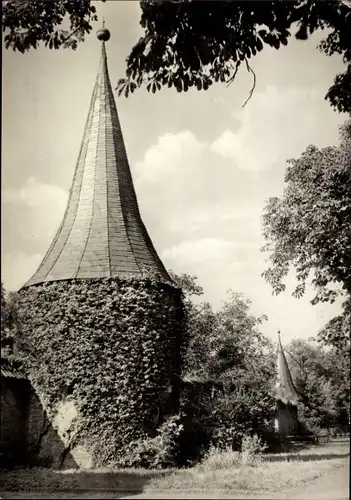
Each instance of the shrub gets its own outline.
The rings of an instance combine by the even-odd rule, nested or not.
[[[130,442],[114,459],[114,465],[118,467],[125,467],[158,468],[172,467],[177,465],[177,457],[179,450],[179,437],[183,428],[180,415],[174,415],[167,418],[159,428],[155,437],[145,436],[139,439]]]
[[[263,451],[267,450],[267,446],[256,434],[252,436],[248,435],[243,437],[241,447],[241,461],[243,465],[253,465],[257,462],[260,461],[260,457]]]
[[[189,338],[189,347],[186,354],[186,382],[182,396],[182,409],[194,419],[204,432],[198,432],[196,437],[203,439],[203,448],[207,448],[209,440],[216,448],[225,449],[229,446],[239,451],[243,435],[263,434],[274,418],[275,410],[274,388],[275,358],[274,345],[260,332],[260,326],[265,317],[254,317],[250,311],[251,303],[240,294],[230,291],[228,299],[218,311],[214,311],[208,303],[188,306],[190,311],[188,324]],[[199,443],[197,447],[200,455],[203,451]]]
[[[220,450],[232,449],[235,448],[235,442],[241,437],[242,433],[234,426],[229,426],[227,427],[224,426],[215,428],[212,437],[212,446]]]
[[[215,446],[211,445],[204,457],[199,467],[205,469],[212,471],[223,469],[229,469],[235,467],[240,466],[240,452],[234,451],[230,447],[224,448],[216,448]]]
[[[260,455],[266,450],[267,446],[257,435],[251,436],[247,435],[242,438],[241,451],[234,451],[231,445],[232,444],[226,445],[226,436],[222,441],[218,440],[219,446],[211,445],[205,455],[199,467],[213,471],[220,469],[229,469],[235,467],[255,465],[260,462]],[[229,434],[227,439],[230,439]]]

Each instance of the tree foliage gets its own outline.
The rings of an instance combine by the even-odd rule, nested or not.
[[[213,82],[231,83],[242,65],[253,74],[253,89],[255,85],[256,76],[250,65],[250,60],[266,46],[278,49],[287,44],[296,25],[295,39],[306,40],[317,30],[328,28],[330,32],[318,48],[327,55],[340,54],[346,66],[345,73],[337,75],[326,96],[334,108],[341,112],[351,112],[351,89],[350,72],[351,54],[348,36],[351,31],[351,9],[342,2],[293,0],[289,1],[197,1],[188,0],[172,2],[165,0],[144,0],[140,2],[142,12],[140,21],[144,34],[132,49],[127,59],[126,77],[118,81],[118,92],[127,96],[141,86],[146,86],[148,91],[155,92],[164,86],[176,88],[180,93],[192,87],[206,91]],[[41,41],[50,48],[70,47],[74,49],[92,29],[91,23],[97,20],[95,8],[89,0],[58,0],[47,2],[39,2],[35,0],[7,0],[3,6],[2,22],[5,33],[5,47],[24,52],[37,47]],[[66,19],[70,29],[63,29],[62,24]]]
[[[19,328],[17,309],[17,294],[11,293],[5,297],[5,290],[1,281],[1,366],[3,370],[12,371],[22,370],[20,361],[16,355],[15,343]]]
[[[268,378],[272,367],[266,364],[267,359],[266,355],[270,353],[271,343],[264,337],[259,328],[262,322],[267,319],[266,316],[258,317],[253,316],[249,311],[251,303],[240,294],[230,291],[227,299],[218,311],[214,311],[209,303],[202,303],[196,306],[196,314],[192,315],[191,329],[185,367],[188,378],[207,379],[231,383],[232,379],[237,378],[241,369],[248,373],[252,373],[259,368],[268,370],[265,374]]]
[[[126,95],[142,85],[154,92],[163,86],[174,87],[180,92],[192,87],[205,90],[214,82],[222,82],[229,83],[233,81],[241,65],[253,74],[253,82],[255,87],[255,75],[248,61],[267,46],[277,49],[287,45],[293,28],[297,22],[296,39],[307,40],[317,29],[330,28],[330,32],[318,48],[328,55],[335,53],[340,54],[348,68],[345,73],[337,76],[326,97],[339,112],[351,110],[351,88],[350,75],[351,53],[348,36],[351,30],[351,10],[341,2],[295,1],[241,1],[237,2],[227,1],[198,2],[187,0],[180,2],[172,2],[156,0],[145,0],[141,2],[142,11],[141,24],[145,31],[144,35],[134,47],[127,61],[126,77],[118,82],[119,93],[124,91]]]
[[[334,348],[326,350],[314,342],[309,342],[301,340],[294,340],[286,347],[286,351],[291,372],[297,389],[302,396],[302,400],[299,406],[299,419],[312,430],[337,428],[341,429],[347,427],[350,414],[350,358],[341,357]]]
[[[67,48],[76,49],[79,42],[84,41],[86,35],[92,31],[92,22],[97,21],[96,8],[90,1],[80,0],[57,0],[48,2],[33,0],[4,0],[2,8],[2,19],[5,47],[24,53],[32,48],[37,49],[41,41],[50,49]],[[67,28],[62,28],[66,21]]]
[[[297,284],[293,294],[297,298],[304,294],[309,277],[316,291],[312,304],[319,302],[332,302],[340,295],[345,297],[344,314],[345,327],[337,334],[343,334],[343,342],[349,345],[350,329],[346,324],[350,315],[351,277],[351,123],[347,122],[341,130],[341,141],[339,147],[328,147],[320,150],[313,146],[309,146],[299,159],[288,160],[288,166],[285,176],[286,185],[282,198],[270,198],[265,207],[263,217],[263,232],[267,243],[262,250],[270,253],[269,258],[269,266],[263,274],[264,279],[272,286],[274,293],[278,294],[286,289],[284,281],[290,269],[295,269]],[[327,329],[323,338],[331,340],[332,331],[337,331],[332,326],[336,320]]]
[[[210,304],[205,302],[195,303],[191,297],[201,293],[195,278],[190,275],[174,276],[176,283],[184,284],[184,293],[188,295],[187,310],[187,333],[189,343],[185,356],[183,380],[182,409],[190,418],[192,431],[197,428],[202,438],[185,435],[184,446],[196,447],[196,439],[202,443],[206,442],[206,435],[217,445],[227,445],[240,446],[243,436],[256,433],[262,436],[273,422],[274,408],[274,383],[275,373],[273,344],[260,333],[260,325],[267,317],[255,317],[250,312],[250,301],[244,298],[241,294],[230,291],[226,300],[218,311],[214,311]]]
[[[318,334],[318,340],[322,345],[331,346],[339,356],[350,359],[350,342],[351,320],[351,297],[345,300],[343,307],[343,313],[331,319]]]

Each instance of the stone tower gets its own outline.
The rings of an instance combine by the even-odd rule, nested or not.
[[[281,341],[280,334],[278,331],[277,365],[276,417],[275,425],[278,432],[283,435],[291,435],[297,432],[298,426],[298,422],[297,407],[299,399],[299,395],[296,390],[291,374],[285,355]]]
[[[135,449],[137,442],[153,438],[163,421],[177,412],[179,399],[183,311],[181,292],[174,284],[157,254],[140,215],[108,71],[105,43],[110,39],[110,32],[103,28],[97,35],[102,45],[101,61],[95,84],[67,205],[61,224],[40,266],[20,292],[20,311],[27,345],[25,361],[28,375],[67,451],[80,467],[137,465],[130,450]]]

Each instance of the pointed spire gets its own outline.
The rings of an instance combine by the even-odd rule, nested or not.
[[[278,347],[277,347],[279,351],[280,346],[282,349],[281,338],[281,331],[279,330],[277,331],[278,339]]]
[[[44,282],[60,280],[108,277],[121,277],[129,275],[144,276],[146,271],[156,275],[171,283],[173,283],[157,254],[140,215],[122,133],[108,71],[105,43],[110,37],[110,33],[105,27],[96,32],[98,39],[102,41],[100,70],[97,76],[66,210],[58,231],[37,271],[25,286],[33,285]]]
[[[276,399],[280,400],[285,404],[291,404],[297,407],[299,396],[296,390],[291,374],[285,355],[283,347],[281,341],[280,331],[278,329],[278,336],[277,359],[277,388]]]

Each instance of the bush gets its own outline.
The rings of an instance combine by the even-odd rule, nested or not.
[[[236,442],[241,438],[242,434],[235,426],[231,426],[227,427],[221,426],[223,427],[218,427],[214,429],[212,437],[212,446],[219,450],[236,449]]]
[[[251,436],[244,436],[242,440],[241,451],[241,459],[242,465],[253,465],[257,462],[259,462],[262,452],[266,450],[268,446],[256,435]]]
[[[265,317],[254,317],[250,311],[251,303],[240,294],[229,291],[229,297],[220,310],[214,311],[208,303],[187,305],[190,312],[188,316],[189,345],[185,361],[185,382],[182,397],[182,409],[197,422],[199,430],[196,436],[198,440],[202,439],[202,450],[199,442],[197,446],[199,456],[207,448],[210,441],[215,448],[240,450],[243,435],[262,434],[274,419],[275,409],[274,387],[275,359],[274,345],[261,333],[260,326]]]
[[[164,423],[158,428],[156,436],[152,438],[148,436],[130,442],[114,460],[114,465],[119,467],[160,468],[177,466],[177,457],[179,450],[179,437],[182,431],[183,427],[181,423],[181,417],[177,414],[166,419]]]
[[[260,456],[267,447],[257,435],[251,436],[247,435],[242,438],[241,451],[234,451],[231,445],[225,445],[226,439],[225,437],[221,442],[219,439],[220,446],[211,445],[205,455],[199,467],[213,471],[221,469],[229,469],[235,467],[257,465],[260,461]],[[230,439],[229,434],[228,437]]]
[[[211,471],[214,471],[222,469],[228,469],[240,466],[241,462],[240,457],[240,452],[234,451],[229,447],[224,449],[220,448],[220,449],[212,445],[206,453],[200,465],[200,468],[207,469]]]

